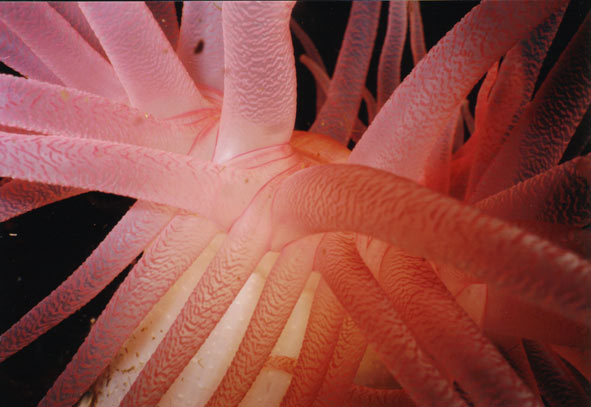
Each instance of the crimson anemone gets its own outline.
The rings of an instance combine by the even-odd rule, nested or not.
[[[588,21],[584,23],[539,89],[533,91],[543,59],[566,8],[560,1],[544,3],[482,3],[439,43],[398,88],[400,58],[407,20],[415,63],[425,54],[417,4],[392,3],[378,73],[377,102],[362,88],[379,15],[379,3],[355,4],[333,80],[328,79],[310,43],[302,60],[316,75],[320,111],[311,130],[329,135],[343,144],[364,134],[346,164],[317,167],[318,163],[346,162],[349,153],[323,136],[298,134],[290,139],[295,111],[295,85],[288,26],[291,4],[231,4],[207,6],[187,5],[179,39],[171,7],[152,3],[151,12],[140,5],[1,5],[0,24],[8,48],[4,62],[34,80],[2,77],[0,175],[14,178],[1,186],[5,218],[88,189],[120,194],[140,199],[68,282],[1,337],[0,350],[4,359],[86,302],[139,254],[143,253],[42,405],[71,405],[99,378],[88,396],[97,403],[135,405],[196,403],[225,406],[239,402],[261,370],[257,386],[285,392],[284,405],[365,403],[409,405],[409,397],[426,405],[539,405],[542,398],[549,406],[586,399],[579,371],[587,376],[589,262],[584,259],[589,219],[589,160],[586,156],[557,165],[589,104]],[[203,251],[194,275],[185,274],[172,297],[181,298],[184,283],[190,300],[174,323],[158,310],[142,320],[153,304]],[[306,324],[306,300],[299,301],[302,321],[272,349],[302,289],[309,304],[314,285],[318,284],[301,353],[297,339]],[[224,320],[209,334],[267,250],[272,250],[242,291],[260,292],[241,300],[236,321]],[[483,74],[487,74],[478,94],[473,130],[465,98]],[[373,390],[384,366],[399,382],[387,377],[389,389]],[[366,99],[370,128],[356,118],[362,94]],[[207,271],[205,259],[210,241],[221,246]],[[473,136],[463,144],[464,120]],[[292,29],[305,42],[302,32],[295,24]],[[369,343],[365,361],[357,368]]]

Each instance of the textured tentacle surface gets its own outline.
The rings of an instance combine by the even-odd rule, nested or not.
[[[224,47],[222,33],[222,12],[216,4],[209,2],[186,2],[183,7],[183,13],[177,49],[177,53],[191,77],[198,86],[205,85],[223,92],[224,86]]]
[[[91,332],[72,360],[42,401],[39,406],[68,406],[75,402],[97,378],[114,356],[125,340],[157,301],[190,265],[218,231],[215,225],[203,219],[188,215],[178,215],[170,222],[146,252],[123,283],[95,324]],[[154,213],[150,213],[157,223],[171,217],[165,215],[159,219]]]
[[[139,202],[135,204],[81,266],[65,281],[47,297],[30,311],[6,332],[0,336],[0,359],[4,359],[30,343],[39,336],[59,323],[89,301],[107,285],[118,274],[139,255],[146,246],[170,219],[174,213],[172,209],[148,203]],[[131,232],[142,232],[137,234]]]
[[[242,6],[237,3],[227,3],[223,8],[224,52],[224,61],[226,73],[224,81],[224,95],[219,135],[214,161],[223,162],[239,154],[252,150],[288,142],[292,133],[296,110],[296,83],[293,52],[289,28],[289,19],[294,3],[278,2],[271,6],[253,2]]]
[[[419,341],[434,359],[439,361],[468,394],[475,403],[490,406],[542,406],[515,373],[492,344],[483,336],[478,327],[458,305],[426,261],[405,254],[394,249],[389,249],[383,258],[380,273],[380,281],[391,299],[396,309],[412,331],[419,337]],[[448,330],[449,326],[457,327],[452,331]]]
[[[62,84],[62,82],[20,39],[17,35],[16,35],[0,20],[0,60],[5,64],[26,77],[39,80],[50,83],[58,84]]]
[[[407,24],[407,1],[389,2],[388,24],[383,47],[380,56],[378,68],[377,102],[378,108],[381,108],[391,95],[400,82],[401,76],[400,72],[403,52],[406,38]]]
[[[169,41],[173,49],[176,49],[179,36],[179,27],[174,3],[170,2],[159,2],[155,1],[153,2],[147,2],[146,4],[152,13],[157,22]]]
[[[323,241],[327,252],[320,251],[319,261],[324,278],[356,324],[360,327],[368,339],[369,343],[374,344],[384,363],[409,394],[413,400],[422,405],[432,405],[465,406],[465,404],[452,389],[451,385],[419,346],[409,329],[404,324],[397,313],[393,310],[386,294],[380,287],[357,253],[353,234],[328,234]]]
[[[35,183],[19,180],[11,180],[0,186],[0,223],[48,204],[86,192],[85,190],[60,186]]]
[[[348,141],[359,107],[376,34],[381,3],[377,2],[355,2],[352,7],[349,21],[333,77],[328,92],[326,101],[323,105],[310,131],[329,135],[344,144]]]
[[[127,100],[125,92],[111,67],[106,60],[83,39],[61,15],[47,4],[39,3],[3,3],[0,8],[0,18],[47,66],[65,85],[107,97],[119,102]]]
[[[256,378],[268,358],[304,287],[312,269],[315,248],[319,239],[312,237],[284,248],[267,279],[266,283],[246,333],[229,369],[217,390],[208,403],[208,407],[235,405],[240,402]]]
[[[139,3],[121,3],[117,4],[95,3],[81,3],[80,6],[106,52],[133,106],[158,117],[169,117],[210,105],[199,92],[176,55],[169,41],[161,30],[147,6]]]
[[[551,168],[559,162],[570,140],[591,102],[591,51],[587,40],[591,35],[591,15],[587,17],[536,94],[534,99],[526,108],[521,118],[483,176],[470,199],[475,202],[488,195],[502,190]]]
[[[8,126],[12,126],[46,134],[113,141],[122,143],[140,145],[152,148],[181,153],[187,153],[194,142],[195,132],[193,128],[163,122],[141,111],[122,104],[115,103],[105,98],[73,89],[10,76],[2,75],[0,79],[0,123]]]
[[[352,153],[351,162],[364,164],[384,169],[415,180],[421,179],[424,166],[436,136],[452,114],[487,69],[516,42],[558,8],[562,2],[545,2],[538,7],[532,7],[527,2],[513,3],[500,3],[486,2],[476,7],[441,40],[398,88],[391,99],[387,102]]]
[[[283,183],[276,195],[273,210],[275,225],[274,245],[291,240],[302,234],[324,231],[351,230],[377,237],[415,255],[422,256],[439,263],[452,265],[485,281],[503,288],[527,300],[562,313],[582,323],[587,320],[590,307],[588,292],[591,287],[591,265],[574,254],[559,248],[544,240],[447,197],[442,196],[394,175],[363,167],[333,165],[302,170]]]
[[[293,378],[282,402],[282,406],[310,406],[316,397],[328,368],[330,360],[338,339],[339,333],[345,314],[343,308],[326,283],[321,281],[316,291],[301,351],[296,365],[293,371]],[[324,250],[321,246],[318,250]]]

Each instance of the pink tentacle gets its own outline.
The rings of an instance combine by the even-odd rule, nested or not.
[[[312,270],[314,254],[320,237],[310,237],[290,245],[283,249],[268,277],[253,316],[238,350],[225,376],[208,403],[208,407],[223,407],[231,405],[236,405],[242,400],[266,362],[286,323],[301,293]]]
[[[115,4],[97,3],[80,3],[80,7],[103,46],[133,106],[159,117],[168,117],[209,106],[209,104],[199,92],[176,55],[171,45],[146,5],[138,3],[119,3]]]
[[[310,130],[317,133],[326,134],[345,145],[349,138],[358,112],[374,42],[377,32],[377,28],[381,3],[377,2],[357,2],[352,5],[349,20],[331,83],[326,100]]]
[[[260,187],[268,181],[269,177],[295,165],[296,158],[290,154],[289,149],[277,148],[281,155],[277,160],[259,168],[249,169],[238,169],[217,165],[190,157],[146,148],[94,140],[84,140],[53,136],[29,136],[0,133],[0,175],[27,180],[107,192],[168,205],[198,213],[209,219],[215,219],[221,225],[229,225],[243,210]]]
[[[513,3],[499,2],[484,2],[470,11],[429,53],[401,85],[380,111],[351,155],[351,162],[364,164],[387,170],[414,180],[422,179],[425,165],[436,137],[451,115],[468,94],[471,89],[493,63],[521,38],[560,7],[563,1],[537,3],[534,8],[530,2]]]
[[[318,407],[342,406],[348,398],[347,390],[351,387],[367,345],[366,339],[349,316],[346,316],[343,322],[335,348],[325,377],[313,406]]]
[[[384,43],[380,57],[378,68],[377,103],[378,111],[385,104],[401,81],[401,62],[406,38],[407,24],[407,1],[396,1],[394,2],[389,2],[388,23]]]
[[[145,3],[150,10],[161,29],[165,34],[173,49],[176,49],[179,37],[179,27],[176,14],[175,5],[173,2],[157,1],[150,1]],[[183,15],[185,11],[183,10]]]
[[[138,110],[122,104],[112,102],[105,98],[77,90],[6,75],[0,75],[0,123],[9,126],[13,126],[41,133],[64,136],[96,139],[143,146],[179,153],[187,153],[195,140],[195,129],[161,121]]]
[[[76,2],[48,2],[48,4],[58,12],[80,35],[87,43],[106,59],[107,57],[105,52],[81,10]]]
[[[62,84],[62,82],[11,30],[0,20],[0,60],[5,64],[26,77],[54,84]]]
[[[470,199],[476,201],[549,169],[559,162],[570,140],[591,102],[591,52],[588,46],[588,39],[591,35],[591,16],[588,15],[536,94],[534,99],[526,108],[519,122],[511,131],[509,139],[505,142],[480,180]]]
[[[66,407],[73,404],[92,384],[106,367],[128,337],[148,313],[152,307],[166,292],[178,278],[194,261],[219,230],[209,221],[190,215],[176,215],[150,246],[118,289],[104,311],[93,326],[91,332],[68,365],[38,406]],[[154,223],[161,226],[171,219],[172,213],[155,212],[150,209],[149,214],[155,218]]]
[[[485,338],[480,329],[456,302],[452,296],[437,277],[431,267],[425,260],[408,255],[391,247],[383,257],[379,279],[397,311],[426,351],[447,370],[454,379],[477,405],[496,406],[541,406],[541,404],[510,367],[490,341]],[[449,329],[452,325],[456,329]],[[491,302],[486,298],[487,303]]]
[[[588,293],[591,289],[591,264],[575,255],[505,222],[481,213],[478,209],[464,205],[451,198],[439,195],[410,181],[385,172],[360,166],[342,165],[331,165],[305,169],[287,179],[277,191],[273,208],[274,232],[272,247],[276,247],[303,235],[328,231],[351,230],[381,239],[414,255],[424,257],[437,263],[450,265],[546,309],[551,309],[583,324],[588,319],[591,302]],[[474,242],[488,242],[474,246]]]
[[[339,332],[345,315],[343,308],[328,286],[325,281],[321,280],[316,290],[303,342],[290,385],[281,403],[281,407],[305,407],[311,405],[316,397],[328,369],[331,358],[339,336]],[[318,250],[328,250],[321,246]]]
[[[420,11],[420,3],[417,1],[410,1],[408,5],[409,20],[410,42],[414,65],[416,66],[419,62],[427,53],[426,48],[423,27]]]
[[[300,58],[300,60],[308,69],[312,71],[312,68],[304,62],[302,58],[308,58],[316,64],[310,64],[318,67],[320,72],[324,73],[328,78],[326,67],[319,52],[311,39],[298,23],[294,19],[290,19],[290,29],[306,51]],[[316,74],[315,76],[316,84],[316,111],[319,112],[326,99],[326,97],[328,86],[322,86]]]
[[[0,186],[0,223],[7,220],[46,205],[86,192],[85,190],[55,185],[50,185],[35,183],[19,180],[12,180]]]
[[[186,2],[183,6],[183,13],[177,49],[177,54],[197,86],[204,85],[223,91],[224,87],[224,48],[222,30],[222,11],[214,2]]]
[[[296,105],[296,83],[293,50],[289,28],[289,19],[294,3],[283,2],[269,3],[230,3],[225,4],[222,11],[223,20],[225,77],[224,82],[224,95],[218,142],[213,162],[223,162],[239,154],[256,149],[289,142],[295,121]]]
[[[416,407],[416,405],[404,390],[396,389],[391,390],[387,389],[375,389],[363,386],[354,385],[349,392],[351,399],[345,407]]]
[[[123,102],[127,100],[127,96],[110,64],[86,42],[70,24],[55,10],[45,3],[1,3],[0,8],[0,18],[31,50],[66,86],[86,91],[103,96],[116,101]],[[73,65],[70,61],[77,61]]]
[[[89,301],[117,276],[120,272],[138,256],[144,248],[162,228],[174,213],[172,209],[147,203],[135,203],[133,208],[124,216],[106,238],[76,271],[54,291],[30,311],[0,337],[0,360],[4,359],[16,352],[59,323]],[[131,233],[139,230],[144,233],[139,234]]]
[[[265,213],[269,208],[269,190],[264,189],[242,217],[235,223],[226,239],[189,297],[181,312],[160,344],[133,384],[121,403],[121,407],[148,406],[155,406],[163,395],[202,345],[239,292],[253,270],[268,249],[268,240],[270,233],[270,222]],[[272,190],[273,182],[268,188]]]
[[[508,189],[476,203],[477,207],[495,216],[512,221],[534,221],[555,223],[583,227],[591,223],[591,157],[579,157],[522,182]]]
[[[369,343],[375,345],[382,361],[415,402],[427,406],[462,406],[466,405],[453,390],[450,384],[420,347],[416,340],[397,314],[387,296],[359,256],[355,247],[355,238],[354,234],[335,233],[326,235],[321,245],[325,244],[326,251],[320,249],[319,262],[323,267],[319,267],[328,285],[358,327],[363,331]]]
[[[526,104],[530,101],[538,74],[547,51],[562,19],[567,4],[564,4],[559,8],[509,51],[505,57],[494,79],[494,83],[488,93],[482,96],[486,97],[486,116],[481,120],[477,120],[477,127],[474,139],[476,149],[473,164],[471,171],[468,192],[468,198],[473,202],[472,195],[484,172],[502,147],[524,111]],[[477,116],[483,111],[478,108]]]

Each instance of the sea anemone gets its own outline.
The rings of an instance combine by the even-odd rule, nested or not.
[[[47,349],[33,342],[76,312],[91,328],[55,382],[46,384],[39,406],[225,406],[234,405],[331,406],[352,405],[507,406],[581,406],[589,402],[591,281],[589,246],[591,165],[588,123],[591,97],[590,17],[571,19],[581,11],[563,0],[506,2],[486,1],[474,6],[435,46],[425,41],[419,2],[353,2],[332,76],[291,2],[200,2],[184,4],[179,25],[174,3],[0,3],[0,59],[13,73],[0,75],[0,202],[2,262],[14,262],[23,233],[19,223],[36,222],[35,211],[56,218],[56,239],[65,234],[71,207],[89,202],[99,208],[110,201],[97,192],[121,196],[114,223],[99,226],[96,248],[34,253],[44,267],[29,275],[53,274],[58,264],[71,275],[36,294],[14,306],[0,340],[3,382],[15,392],[20,390],[13,371],[21,349],[45,361]],[[295,131],[297,83],[305,67],[313,76],[316,94],[302,102],[316,108],[313,123],[297,122],[309,131]],[[109,301],[99,317],[91,320],[79,311],[97,295]],[[296,62],[291,33],[303,51]],[[413,70],[405,74],[406,54],[412,54]],[[366,89],[367,74],[376,80]]]

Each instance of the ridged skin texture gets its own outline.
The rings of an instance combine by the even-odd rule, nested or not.
[[[422,24],[429,35],[426,4],[395,2],[389,5],[386,31],[378,29],[382,3],[360,2],[353,4],[334,73],[304,29],[290,19],[293,7],[314,7],[288,2],[127,3],[0,3],[0,60],[25,77],[0,75],[0,221],[8,220],[36,208],[88,191],[113,193],[137,200],[84,262],[67,279],[0,336],[0,361],[7,359],[90,302],[128,266],[132,265],[77,352],[38,405],[46,407],[94,406],[222,407],[229,406],[552,406],[589,404],[585,387],[591,367],[587,346],[591,335],[591,265],[589,261],[591,158],[571,151],[586,151],[584,130],[576,130],[591,101],[588,55],[589,15],[543,81],[540,73],[571,11],[563,0],[506,2],[485,1],[475,7],[429,51]],[[294,131],[298,92],[291,28],[305,50],[299,59],[313,74],[317,88],[313,132]],[[377,102],[367,75],[370,60],[378,61]],[[401,55],[408,44],[416,66],[405,78]],[[383,48],[373,50],[377,33],[386,33]],[[473,115],[470,108],[469,93],[478,94]]]

